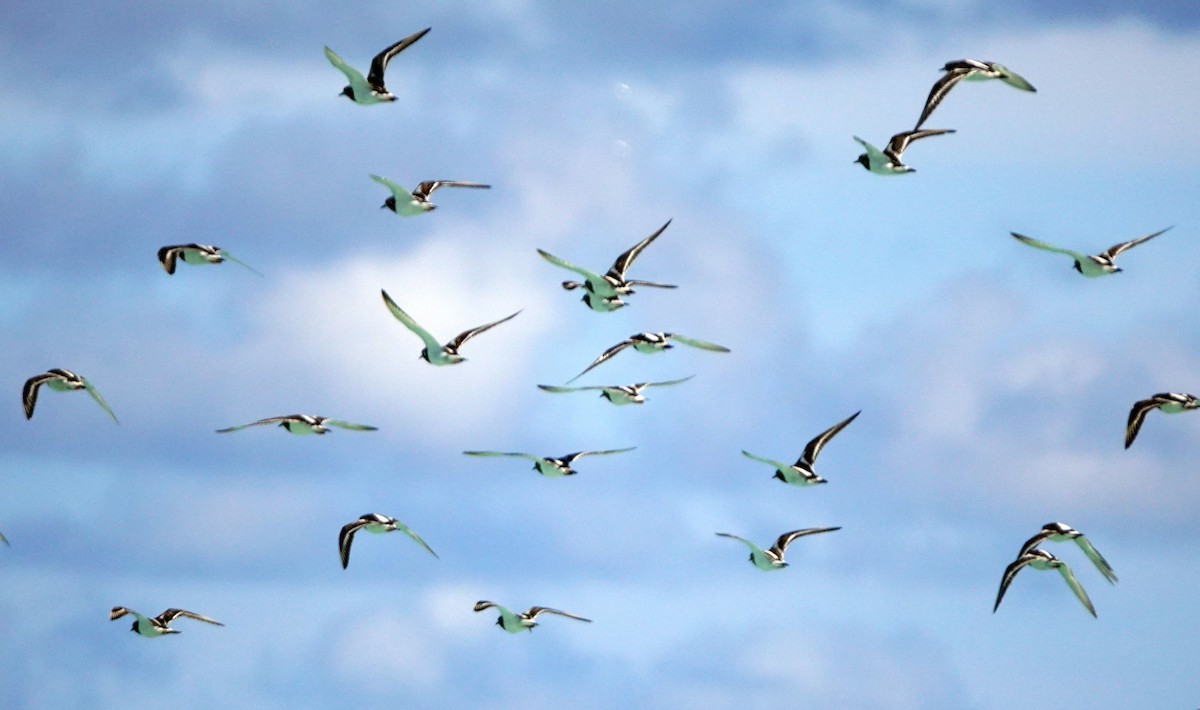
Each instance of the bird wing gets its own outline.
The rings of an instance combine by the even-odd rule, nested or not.
[[[665,224],[649,236],[638,243],[620,255],[614,262],[607,275],[622,281],[627,270],[644,249],[660,235],[661,235],[670,224],[672,220],[670,218]]]
[[[339,553],[343,569],[347,569],[354,534],[359,530],[367,525],[370,521],[361,518],[347,524],[341,528],[338,539]]]
[[[596,367],[614,356],[624,349],[632,345],[634,341],[632,339],[628,339],[611,347],[604,351],[600,356],[581,372],[569,380],[568,384],[574,381]]]
[[[591,623],[590,619],[585,618],[556,609],[537,606],[530,608],[526,614],[531,620],[543,613],[553,614],[581,621]]]
[[[244,262],[230,254],[226,249],[218,249],[218,253],[221,257],[239,265],[247,269],[260,276],[264,276],[263,274]]]
[[[327,46],[324,49],[325,55],[332,65],[345,75],[356,96],[365,96],[370,94],[371,88],[367,81],[359,71],[345,62]]]
[[[217,430],[217,433],[227,433],[240,430],[254,426],[274,424],[295,420],[297,418],[293,415],[272,417],[252,422],[247,424],[235,426]]]
[[[354,423],[340,420],[327,419],[322,423],[328,426],[332,426],[347,430],[364,431],[374,431],[378,430],[378,427],[367,425]]]
[[[789,464],[765,458],[752,454],[745,450],[742,450],[742,454],[749,459],[770,465],[778,469],[785,470],[790,468]]]
[[[522,458],[533,461],[539,461],[546,460],[542,457],[522,452],[507,452],[485,451],[464,451],[463,453],[466,455],[481,457],[515,457]]]
[[[432,549],[418,534],[411,530],[408,526],[398,522],[397,529],[399,530],[424,548],[428,552],[436,558],[441,559]]]
[[[628,447],[624,448],[611,450],[598,450],[577,452],[561,457],[559,460],[568,465],[579,458],[588,456],[616,454],[631,451],[637,447]]]
[[[1093,605],[1086,592],[1076,578],[1069,566],[1066,562],[1058,561],[1057,569],[1064,579],[1075,595],[1093,617],[1097,616]]]
[[[147,621],[146,617],[137,612],[127,608],[118,606],[119,607],[113,607],[110,612],[110,621],[114,621],[127,615],[134,615],[138,620]]]
[[[1117,578],[1111,566],[1099,552],[1085,536],[1081,535],[1074,538],[1075,542],[1094,565],[1105,577],[1111,583],[1115,583]]]
[[[920,117],[913,129],[919,129],[952,88],[973,70],[968,68],[953,68],[946,69],[946,73],[935,82],[927,98]]]
[[[513,318],[521,312],[520,310],[508,316],[493,322],[464,331],[457,336],[448,344],[450,348],[456,350],[464,344],[469,339]]]
[[[672,333],[671,338],[683,344],[693,347],[716,352],[730,352],[730,349],[714,343],[695,339]]]
[[[1043,529],[1026,541],[1022,546],[1018,555],[1018,559],[1037,547],[1043,542],[1056,533],[1053,531]]]
[[[559,393],[566,393],[578,391],[595,390],[603,390],[607,387],[599,386],[569,387],[559,386],[544,385],[538,384],[538,388],[548,392]]]
[[[572,271],[584,277],[589,283],[596,284],[606,283],[601,276],[587,269],[576,266],[539,248],[537,251],[547,261],[555,265]]]
[[[47,382],[60,377],[52,372],[46,372],[30,378],[25,382],[22,392],[22,398],[25,414],[27,419],[31,419],[36,404],[38,392],[41,385]]]
[[[1137,402],[1132,407],[1128,418],[1125,439],[1125,448],[1128,449],[1131,445],[1139,432],[1145,417],[1148,412],[1160,406],[1162,402],[1157,395],[1155,397]]]
[[[413,197],[421,201],[426,201],[429,195],[437,189],[441,187],[458,187],[471,188],[490,189],[490,185],[481,183],[449,180],[434,180],[421,182],[413,192]]]
[[[397,202],[409,202],[413,201],[414,197],[408,190],[397,183],[386,178],[371,173],[370,177],[379,184],[383,185],[390,191]]]
[[[1112,246],[1100,255],[1111,260],[1123,252],[1131,248],[1149,240],[1173,228],[1169,227],[1147,235],[1125,242]]]
[[[0,542],[4,542],[5,546],[10,546],[10,544],[5,536],[1,533],[0,534]]]
[[[849,417],[823,432],[806,444],[801,460],[796,463],[805,462],[811,465],[815,462],[820,452],[825,444],[844,428],[852,422],[861,412],[860,410]]]
[[[386,306],[393,316],[414,333],[418,335],[430,352],[436,352],[442,350],[442,345],[426,330],[419,325],[390,298],[386,291],[381,289],[382,298]]]
[[[157,617],[158,621],[165,625],[169,625],[173,621],[179,617],[188,618],[219,626],[225,626],[222,623],[210,618],[185,610],[172,608],[165,611]]]
[[[1008,588],[1018,572],[1029,564],[1039,559],[1038,557],[1027,554],[1023,554],[1007,566],[1004,573],[993,609],[993,614],[997,610]]]
[[[178,247],[172,246],[164,246],[158,250],[157,257],[165,271],[170,275],[174,274],[176,267],[176,261],[180,251]]]
[[[739,536],[727,533],[717,532],[715,535],[740,541],[755,552],[762,553],[763,551],[758,545],[746,539]]]
[[[797,539],[804,536],[839,530],[840,526],[836,527],[829,527],[809,528],[791,531],[781,534],[771,549],[776,552],[781,560],[788,546]]]
[[[628,286],[650,287],[670,289],[678,288],[678,285],[667,284],[638,280],[626,280],[625,283]]]
[[[896,162],[900,162],[900,159],[903,153],[913,141],[928,137],[949,133],[954,133],[956,129],[913,129],[915,130],[898,133],[892,137],[884,153]]]
[[[423,37],[432,28],[426,28],[403,39],[388,47],[374,57],[369,70],[367,80],[375,89],[380,90],[384,88],[384,75],[387,65],[393,57]]]
[[[695,375],[691,375],[686,377],[678,379],[666,381],[643,383],[640,384],[641,387],[658,387],[674,385],[682,383],[694,378]]]
[[[1078,261],[1087,260],[1087,256],[1078,252],[1057,247],[1014,232],[1009,233],[1015,238],[1026,245],[1044,250],[1067,255],[1072,257]]]
[[[85,379],[83,379],[84,388],[88,393],[115,422],[119,424],[119,421],[111,409],[100,394],[90,382]]]
[[[994,64],[991,67],[999,72],[999,79],[1013,87],[1028,92],[1036,92],[1034,86],[1028,82],[1025,78],[1002,65]]]

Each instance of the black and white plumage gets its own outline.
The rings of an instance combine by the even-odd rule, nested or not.
[[[759,570],[770,571],[781,569],[789,565],[784,559],[786,550],[790,544],[801,537],[840,530],[840,526],[834,527],[806,528],[783,533],[770,548],[765,550],[754,543],[736,535],[720,532],[714,533],[718,536],[738,540],[747,546],[751,551],[749,559]]]
[[[860,410],[844,420],[824,431],[808,443],[799,459],[790,466],[782,462],[760,457],[742,449],[742,454],[747,458],[776,467],[776,471],[773,477],[791,485],[804,486],[827,483],[826,479],[816,474],[813,468],[816,459],[824,445],[855,419],[862,412]]]
[[[1054,570],[1058,571],[1077,598],[1092,616],[1096,618],[1096,612],[1092,603],[1086,592],[1076,578],[1068,564],[1060,560],[1050,553],[1038,548],[1034,548],[1024,552],[1013,562],[1008,565],[1004,573],[993,609],[993,614],[997,610],[1008,588],[1018,572],[1027,567],[1039,570]]]
[[[396,519],[376,513],[369,513],[361,516],[356,520],[342,527],[338,539],[339,553],[343,570],[348,567],[351,548],[355,534],[361,530],[375,534],[382,534],[399,531],[407,536],[420,545],[435,558],[439,557],[424,540],[406,525]]]
[[[555,393],[565,393],[583,391],[601,391],[600,397],[615,405],[643,404],[646,400],[642,393],[646,388],[668,386],[682,383],[692,379],[694,375],[669,381],[636,383],[631,385],[599,386],[569,387],[538,384],[538,387],[544,391]]]
[[[1117,267],[1114,262],[1115,258],[1124,251],[1143,243],[1171,229],[1169,227],[1153,233],[1128,241],[1117,244],[1095,256],[1057,247],[1011,231],[1010,235],[1028,246],[1044,250],[1067,255],[1073,258],[1075,270],[1087,277],[1099,277],[1121,272],[1121,268]]]
[[[1073,541],[1110,583],[1115,583],[1118,579],[1111,566],[1086,537],[1080,532],[1067,524],[1059,522],[1052,522],[1044,525],[1040,531],[1025,542],[1022,546],[1018,557],[1030,552],[1046,541],[1055,542]]]
[[[419,357],[432,365],[441,366],[459,364],[467,359],[458,353],[459,348],[468,340],[502,323],[512,319],[522,311],[519,311],[493,322],[464,331],[446,344],[439,344],[437,340],[397,305],[385,291],[381,290],[382,297],[385,305],[394,317],[423,341],[425,345]]]
[[[946,73],[937,80],[931,89],[919,119],[914,128],[919,129],[952,88],[961,80],[974,81],[998,79],[1018,89],[1028,92],[1036,92],[1035,88],[1020,75],[997,63],[970,59],[963,59],[947,62],[941,69]]]
[[[323,435],[327,433],[330,427],[356,431],[376,431],[378,427],[331,419],[326,417],[300,414],[289,415],[266,418],[246,424],[217,430],[217,433],[227,433],[255,426],[276,424],[291,433],[297,435],[303,435],[314,434]]]
[[[1167,414],[1178,413],[1200,408],[1200,399],[1190,394],[1169,392],[1156,394],[1150,398],[1136,402],[1132,407],[1128,418],[1124,445],[1126,449],[1130,447],[1137,435],[1148,412],[1156,408]]]
[[[422,182],[411,192],[394,181],[372,174],[371,178],[386,187],[392,194],[381,204],[381,209],[386,208],[401,216],[412,216],[431,211],[437,206],[428,200],[430,195],[440,187],[451,187],[485,189],[490,189],[490,185],[481,183],[449,180],[434,180]]]
[[[955,129],[921,129],[898,133],[892,136],[886,148],[882,151],[857,136],[853,136],[854,140],[861,144],[865,151],[854,161],[873,173],[881,175],[896,175],[916,171],[902,162],[902,155],[913,141],[932,136],[956,132]]]
[[[522,458],[534,462],[534,470],[547,477],[562,477],[574,475],[578,472],[570,466],[574,461],[580,458],[588,456],[609,455],[627,452],[635,449],[637,447],[628,447],[619,449],[611,450],[581,451],[556,458],[552,457],[545,457],[519,452],[477,451],[463,451],[465,455],[477,457],[507,457]]]
[[[119,423],[118,419],[94,386],[85,378],[71,371],[61,368],[53,368],[44,373],[31,377],[23,384],[22,399],[26,419],[32,419],[40,388],[44,385],[54,391],[66,391],[85,390],[114,421]]]
[[[371,63],[368,75],[364,78],[360,71],[349,65],[328,47],[324,48],[325,55],[332,65],[345,75],[349,83],[340,93],[358,104],[365,105],[395,101],[396,97],[385,88],[384,75],[389,62],[398,54],[423,37],[432,28],[425,28],[391,45],[375,56]]]
[[[643,332],[631,336],[625,340],[605,350],[600,356],[581,372],[566,383],[572,382],[625,349],[632,346],[636,351],[648,354],[664,351],[673,347],[670,341],[675,341],[696,348],[717,352],[731,352],[728,348],[712,343],[691,338],[678,334],[662,332],[655,333]]]
[[[118,606],[111,609],[110,616],[110,621],[116,620],[127,615],[133,615],[135,619],[130,630],[144,637],[152,638],[181,632],[168,626],[178,618],[188,618],[219,626],[224,626],[224,624],[207,617],[185,610],[173,608],[166,610],[156,617],[148,617],[125,607]]]
[[[517,633],[525,631],[530,631],[539,624],[535,621],[539,615],[548,613],[584,622],[591,623],[590,619],[585,618],[556,609],[537,606],[532,607],[526,612],[513,612],[506,608],[493,602],[482,600],[474,604],[474,611],[479,612],[492,608],[496,609],[500,615],[495,623],[508,633]]]
[[[229,261],[237,264],[260,276],[264,275],[244,262],[232,256],[228,251],[217,246],[192,243],[191,244],[164,246],[158,250],[157,257],[164,270],[171,276],[175,273],[177,261],[182,261],[187,264],[198,265],[218,264]]]
[[[675,285],[627,279],[626,273],[640,253],[672,224],[670,219],[662,227],[620,255],[614,262],[610,269],[602,276],[584,268],[576,266],[539,248],[538,253],[550,263],[577,273],[584,278],[584,282],[568,281],[562,282],[562,286],[566,291],[581,288],[585,291],[582,301],[591,309],[598,312],[611,312],[627,305],[620,298],[634,293],[633,286],[640,286],[674,289]]]

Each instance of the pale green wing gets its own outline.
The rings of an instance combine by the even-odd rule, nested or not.
[[[786,470],[790,469],[790,465],[785,463],[757,456],[748,452],[749,451],[742,450],[742,454],[749,459],[770,465],[781,470]]]
[[[1095,566],[1105,577],[1111,583],[1115,583],[1117,578],[1111,566],[1085,536],[1079,535],[1074,541]]]
[[[225,259],[243,267],[262,277],[264,275],[246,263],[232,256],[227,250],[219,249],[218,254]]]
[[[681,343],[694,347],[706,350],[720,352],[731,352],[728,348],[720,345],[704,341],[673,334],[673,339]]]
[[[539,248],[537,251],[544,259],[553,264],[574,272],[582,276],[588,281],[594,284],[606,283],[601,276],[584,268],[573,265]]]
[[[1022,76],[999,64],[994,64],[993,68],[1000,72],[999,78],[1004,82],[1018,89],[1029,92],[1036,92],[1036,89]]]
[[[115,422],[119,424],[119,421],[113,412],[100,394],[91,383],[84,379],[84,387],[89,394]]]
[[[1085,607],[1093,617],[1097,616],[1093,605],[1086,592],[1077,580],[1070,568],[1065,562],[1061,562],[1057,568],[1059,572],[1079,600]]]
[[[363,431],[374,431],[378,430],[378,427],[367,425],[338,420],[326,419],[323,423],[326,425],[348,430]]]
[[[397,523],[397,529],[422,546],[427,551],[436,558],[441,559],[420,536],[413,531],[407,526],[401,523]]]
[[[539,384],[538,387],[544,391],[556,393],[567,393],[579,391],[596,390],[603,390],[607,388],[600,386],[571,387],[544,385]]]
[[[1086,255],[1066,249],[1056,247],[1023,235],[1013,232],[1009,232],[1013,237],[1025,244],[1029,246],[1057,253],[1068,255],[1077,260],[1083,261],[1088,258]]]
[[[377,175],[371,174],[370,177],[375,181],[385,186],[393,195],[397,202],[411,202],[414,198],[412,194],[407,189],[392,181]]]
[[[667,381],[645,383],[644,387],[658,387],[674,385],[682,383],[694,378],[695,375],[691,375],[683,378]]]
[[[430,352],[438,352],[442,349],[442,345],[427,331],[419,325],[393,301],[385,291],[380,290],[385,304],[394,317],[407,327],[411,331],[419,336]]]
[[[290,420],[289,417],[272,417],[245,424],[216,430],[216,433],[227,433],[237,431],[254,426],[275,424]]]
[[[634,450],[637,447],[628,447],[626,448],[607,450],[582,451],[563,457],[563,460],[570,462],[586,456],[607,455],[622,453]]]
[[[751,551],[761,555],[765,553],[760,547],[750,541],[735,535],[726,533],[717,532],[715,535],[740,541],[748,547]]]
[[[870,162],[874,163],[886,161],[883,154],[879,149],[862,139],[856,136],[852,136],[854,140],[861,144],[868,155]]]
[[[344,62],[339,56],[326,46],[324,49],[325,55],[332,65],[345,75],[356,96],[362,97],[371,95],[372,90],[365,78],[358,70]]]
[[[517,452],[475,451],[463,451],[465,455],[480,457],[515,457],[522,458],[533,461],[539,461],[546,460],[542,457],[530,454]]]

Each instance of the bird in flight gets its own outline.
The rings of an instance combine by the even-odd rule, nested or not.
[[[1067,524],[1059,522],[1052,522],[1044,525],[1040,531],[1025,542],[1022,546],[1018,556],[1019,557],[1031,552],[1044,541],[1057,542],[1073,541],[1110,583],[1115,583],[1117,578],[1111,566],[1107,561],[1084,535]]]
[[[226,250],[216,246],[192,243],[183,245],[165,246],[158,250],[157,256],[163,268],[169,275],[173,275],[176,269],[177,261],[181,260],[185,263],[196,265],[219,264],[227,260],[237,264],[260,276],[264,275],[244,262],[234,257]]]
[[[1070,250],[1057,247],[1011,231],[1010,235],[1028,246],[1044,250],[1067,255],[1073,258],[1075,270],[1087,277],[1099,277],[1121,272],[1121,268],[1117,267],[1114,262],[1115,258],[1123,252],[1147,241],[1172,228],[1168,227],[1148,235],[1115,245],[1095,256],[1087,255]]]
[[[358,104],[365,105],[395,101],[396,97],[388,91],[384,83],[384,74],[389,62],[398,54],[423,37],[432,28],[425,28],[389,46],[373,58],[368,75],[364,78],[361,72],[349,65],[328,47],[324,48],[325,55],[332,65],[345,75],[349,83],[340,93]]]
[[[393,316],[407,328],[421,338],[425,345],[419,357],[432,365],[439,366],[458,364],[466,360],[457,351],[468,340],[518,315],[521,310],[499,320],[464,331],[444,345],[438,343],[432,335],[418,324],[392,300],[386,291],[381,290],[383,301]]]
[[[23,386],[22,398],[26,419],[32,419],[40,387],[44,385],[53,391],[62,391],[85,390],[115,422],[119,423],[118,419],[93,385],[85,378],[66,369],[54,368],[28,379]]]
[[[591,271],[574,265],[539,248],[538,253],[550,263],[577,273],[584,278],[584,282],[568,281],[562,282],[562,286],[566,291],[581,288],[585,291],[582,301],[591,309],[598,312],[611,312],[626,305],[620,297],[634,294],[633,286],[641,286],[663,288],[677,288],[673,285],[646,281],[626,279],[626,273],[636,259],[646,247],[665,231],[672,221],[668,220],[662,227],[620,255],[615,261],[607,273],[602,276]]]
[[[493,607],[501,614],[495,623],[508,633],[518,633],[524,631],[531,631],[538,624],[535,620],[538,616],[545,613],[557,615],[584,622],[591,623],[591,620],[555,609],[537,606],[531,607],[527,612],[515,613],[500,605],[489,601],[481,600],[475,604],[474,611],[479,612]]]
[[[682,383],[692,379],[693,375],[684,378],[659,382],[646,382],[629,385],[572,387],[545,385],[539,384],[539,388],[545,391],[555,393],[565,393],[583,391],[601,391],[600,397],[607,400],[614,405],[643,404],[646,400],[642,393],[646,388],[668,386]]]
[[[921,129],[899,133],[892,136],[886,148],[882,151],[859,137],[853,136],[854,140],[861,144],[865,151],[854,161],[873,173],[881,175],[896,175],[916,171],[902,162],[902,156],[912,141],[928,137],[955,132],[955,129]]]
[[[355,533],[361,530],[375,534],[382,534],[399,531],[406,535],[421,546],[435,558],[439,557],[420,536],[411,530],[408,526],[394,518],[375,513],[363,514],[356,520],[342,527],[338,539],[339,553],[343,569],[348,567],[351,547]]]
[[[800,529],[781,534],[772,547],[765,550],[754,543],[736,535],[719,532],[714,534],[719,536],[740,541],[748,547],[751,551],[749,559],[759,570],[768,571],[781,569],[789,565],[784,559],[786,550],[790,544],[799,538],[805,536],[839,530],[841,526]]]
[[[825,479],[815,473],[813,466],[818,455],[825,444],[855,419],[861,412],[861,410],[823,432],[809,442],[806,446],[800,458],[792,465],[760,457],[743,450],[741,454],[750,459],[773,466],[776,470],[774,477],[788,484],[799,486],[805,486],[827,483]]]
[[[356,431],[376,431],[378,427],[331,419],[325,417],[300,414],[289,415],[267,418],[246,424],[217,430],[217,433],[227,433],[255,426],[276,424],[294,435],[325,434],[329,431],[329,427],[333,427]]]
[[[435,180],[422,182],[411,192],[400,185],[386,178],[372,174],[370,178],[385,186],[392,194],[381,204],[381,209],[386,208],[401,216],[412,216],[431,211],[437,206],[428,200],[430,195],[440,187],[451,187],[485,189],[490,189],[490,185],[481,183],[449,180]]]
[[[968,59],[947,62],[942,69],[945,73],[932,87],[915,128],[919,128],[955,85],[962,80],[973,81],[982,81],[990,79],[998,79],[1018,89],[1028,92],[1036,92],[1035,88],[1020,75],[997,63]]]
[[[673,347],[670,341],[674,340],[686,345],[697,348],[717,352],[731,352],[728,348],[712,343],[691,338],[678,334],[661,332],[657,333],[643,332],[631,336],[627,339],[607,349],[591,364],[567,383],[569,384],[628,347],[632,346],[636,351],[649,354],[665,351]]]
[[[570,466],[574,461],[585,456],[606,455],[622,453],[633,450],[636,446],[621,449],[577,452],[557,458],[539,456],[531,454],[516,452],[476,451],[463,451],[465,455],[480,457],[509,457],[522,458],[534,462],[534,470],[547,477],[562,477],[574,475],[578,472]]]
[[[1019,571],[1027,567],[1039,570],[1057,570],[1078,599],[1092,616],[1096,616],[1094,606],[1068,565],[1051,554],[1039,548],[1034,548],[1022,553],[1015,561],[1008,565],[1004,573],[993,609],[993,614],[997,610],[1009,586]]]
[[[144,637],[152,638],[181,632],[168,626],[176,619],[181,617],[188,618],[219,626],[224,626],[224,624],[207,617],[185,610],[172,608],[166,610],[156,617],[148,618],[137,612],[124,607],[113,607],[110,613],[110,622],[128,615],[136,617],[130,630]]]
[[[1190,394],[1169,392],[1156,394],[1150,398],[1135,403],[1130,412],[1127,424],[1125,440],[1125,449],[1129,448],[1139,432],[1145,417],[1150,410],[1157,409],[1168,414],[1173,414],[1200,408],[1200,399]]]

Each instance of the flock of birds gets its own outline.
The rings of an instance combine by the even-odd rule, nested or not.
[[[951,129],[926,129],[921,127],[958,82],[997,79],[1025,92],[1036,91],[1024,78],[1000,64],[967,59],[945,63],[943,76],[934,83],[914,128],[894,135],[883,151],[855,136],[865,151],[854,161],[876,175],[898,175],[915,171],[901,160],[913,140],[955,132]],[[997,610],[1015,576],[1023,569],[1056,570],[1088,612],[1095,616],[1095,608],[1067,563],[1039,546],[1049,542],[1074,542],[1110,584],[1118,580],[1111,566],[1083,534],[1062,522],[1051,522],[1026,541],[1003,575],[992,612]],[[593,312],[608,313],[621,309],[637,287],[673,289],[675,285],[632,279],[626,276],[637,257],[667,229],[671,220],[619,256],[605,274],[594,273],[538,248],[539,255],[551,264],[575,273],[580,280],[563,281],[564,290],[583,290],[582,302]],[[714,352],[730,352],[724,346],[671,332],[639,332],[610,347],[564,385],[537,385],[550,394],[597,390],[612,405],[644,404],[646,388],[682,385],[693,377],[622,385],[570,387],[571,383],[629,348],[645,354],[663,352],[678,344]],[[360,106],[396,101],[383,82],[389,62],[430,32],[428,27],[393,44],[374,57],[366,77],[327,47],[324,53],[332,65],[345,75],[348,83],[340,93]],[[443,345],[381,289],[383,303],[392,316],[424,343],[419,357],[434,366],[456,365],[466,360],[458,351],[471,339],[518,316],[518,312],[462,332]],[[798,460],[790,464],[742,451],[743,456],[774,468],[773,478],[798,488],[827,483],[813,468],[824,446],[858,417],[860,410],[809,440]],[[436,209],[429,197],[440,187],[487,189],[489,184],[438,179],[422,182],[411,192],[389,179],[370,175],[391,193],[382,206],[402,216],[416,216]],[[70,370],[55,368],[27,379],[21,395],[26,418],[32,418],[42,386],[56,392],[85,390],[115,423],[118,418],[90,381]],[[1163,234],[1166,229],[1115,245],[1095,256],[1053,246],[1017,233],[1011,235],[1025,245],[1070,256],[1077,271],[1087,277],[1107,276],[1122,271],[1113,262],[1119,254]],[[401,521],[378,513],[368,513],[343,526],[337,538],[341,567],[348,568],[354,535],[363,531],[374,534],[401,532],[437,559],[438,555],[420,536]],[[355,431],[374,431],[374,426],[306,414],[268,417],[216,431],[225,434],[256,426],[278,426],[295,435],[326,434],[331,427]],[[738,535],[719,531],[716,535],[741,542],[750,550],[749,560],[758,570],[771,571],[786,567],[786,549],[800,538],[836,531],[840,527],[811,527],[784,532],[766,549]],[[584,451],[553,457],[520,452],[464,451],[465,456],[526,459],[544,477],[574,476],[573,464],[582,457],[615,455],[634,450],[630,448]],[[263,275],[220,247],[193,243],[161,247],[157,256],[165,272],[173,274],[179,261],[191,265],[221,264],[226,260]],[[173,607],[152,618],[120,605],[110,611],[110,621],[133,615],[132,631],[144,637],[155,637],[179,633],[170,623],[185,618],[221,626],[215,619]],[[1147,414],[1154,409],[1170,414],[1200,408],[1200,399],[1188,393],[1160,393],[1134,404],[1129,414],[1124,447],[1131,446]],[[537,605],[517,614],[494,602],[482,600],[474,605],[476,613],[494,608],[499,614],[496,624],[510,633],[532,630],[543,613],[587,622],[591,620],[559,610]]]

